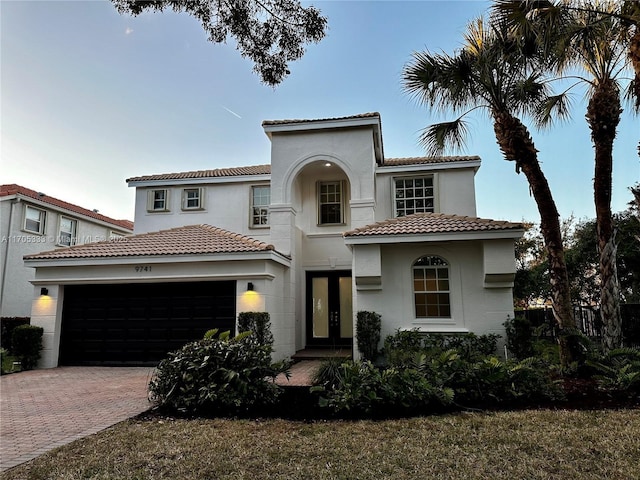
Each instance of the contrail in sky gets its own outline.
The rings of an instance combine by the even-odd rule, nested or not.
[[[233,111],[224,106],[221,107],[226,110],[228,112],[240,119],[242,118],[242,117]]]

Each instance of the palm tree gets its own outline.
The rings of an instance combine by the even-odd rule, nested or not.
[[[522,54],[503,24],[488,25],[480,18],[468,27],[463,48],[452,56],[445,54],[433,54],[427,51],[414,53],[412,61],[404,67],[403,76],[405,90],[416,97],[419,102],[436,111],[453,111],[461,114],[456,120],[432,125],[424,130],[420,140],[430,154],[438,155],[447,146],[462,147],[468,132],[464,117],[474,109],[485,109],[492,119],[497,142],[506,160],[515,162],[516,173],[524,173],[537,206],[541,220],[541,231],[549,259],[553,312],[560,331],[560,352],[563,366],[569,365],[573,357],[571,341],[575,328],[558,212],[547,181],[538,161],[536,148],[527,128],[518,116],[530,113],[533,107],[542,103],[547,97],[547,89],[539,71],[532,68],[533,62]]]
[[[534,43],[547,61],[546,65],[562,76],[567,69],[578,67],[588,77],[573,77],[588,85],[588,104],[586,117],[595,151],[594,196],[598,242],[600,257],[599,268],[601,283],[600,309],[603,322],[603,346],[610,350],[622,346],[619,285],[616,267],[616,252],[615,231],[611,206],[613,155],[613,144],[622,112],[620,94],[620,80],[628,65],[627,46],[630,41],[628,22],[621,14],[625,12],[619,2],[608,1],[574,2],[518,2],[502,0],[495,3],[494,10],[499,21],[506,21],[522,43]],[[562,103],[562,95],[552,101]],[[634,11],[630,4],[627,9],[630,15]],[[640,105],[640,95],[636,99],[636,105]]]

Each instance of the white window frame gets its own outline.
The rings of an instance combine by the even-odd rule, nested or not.
[[[434,174],[428,174],[426,175],[417,175],[397,176],[392,178],[392,191],[393,211],[394,217],[406,216],[415,213],[430,213],[437,212],[437,176]],[[408,187],[412,190],[419,189],[431,189],[431,196],[424,193],[419,197],[416,196],[397,198],[398,192],[397,182],[405,182],[410,181],[414,182],[414,186]],[[431,182],[430,186],[415,187],[415,180],[427,180]],[[402,208],[404,211],[400,213],[398,203],[410,201],[414,203],[412,207],[403,206]],[[406,213],[407,209],[413,209],[412,213]],[[416,208],[415,202],[422,204]],[[407,189],[406,184],[403,188],[406,193]]]
[[[423,255],[412,263],[412,287],[415,318],[422,320],[427,319],[448,320],[452,320],[451,265],[446,259],[438,255]],[[436,308],[437,314],[429,314],[429,306]],[[418,295],[425,297],[425,303],[418,303]],[[448,304],[448,312],[440,313],[441,308]],[[436,301],[430,304],[428,300],[429,296],[435,296]],[[417,265],[423,259],[429,260],[427,265]],[[424,314],[420,313],[417,305],[424,305]],[[441,302],[441,295],[446,295],[448,303]],[[417,271],[421,272],[420,278],[415,277]],[[444,275],[444,270],[446,270],[446,275]],[[437,263],[432,264],[433,260]]]
[[[182,211],[204,210],[204,189],[200,187],[191,187],[189,188],[184,188],[182,191]],[[189,192],[197,192],[197,198],[189,198]],[[197,200],[197,205],[193,206],[189,206],[189,200]]]
[[[170,212],[169,206],[170,194],[170,189],[150,189],[147,193],[147,211],[155,213],[156,212]],[[164,192],[164,206],[161,208],[155,208],[155,204],[156,200],[155,196],[156,192]]]
[[[57,245],[69,247],[77,244],[77,237],[78,221],[75,219],[61,215],[60,215],[58,223],[58,228],[57,232],[58,234],[56,240]],[[71,222],[71,231],[62,231],[63,226],[62,225],[65,220]],[[68,238],[70,242],[63,242],[63,238]]]
[[[269,184],[262,184],[260,185],[252,185],[250,189],[250,218],[249,222],[250,228],[269,228],[269,214],[268,210],[271,200],[271,189]],[[268,203],[255,204],[256,197],[255,193],[257,189],[268,189],[269,195],[269,199]],[[260,220],[264,219],[265,223],[256,223],[256,219]],[[256,209],[258,209],[258,213],[256,213]],[[264,197],[264,194],[259,197]]]
[[[25,205],[23,224],[23,231],[39,235],[44,235],[46,226],[46,211],[42,209],[34,207],[30,205]],[[36,222],[36,220],[30,219],[28,218],[28,214],[29,210],[32,210],[38,212],[39,219],[37,220],[38,226],[38,230],[33,230],[27,227],[27,221]]]
[[[316,194],[317,202],[317,225],[320,226],[345,225],[346,222],[345,217],[345,182],[341,180],[334,180],[332,181],[318,181],[316,185],[317,196]],[[340,217],[339,222],[322,222],[322,205],[339,205],[339,211]],[[327,202],[323,202],[322,198],[323,194],[322,189],[323,185],[337,185],[339,188],[339,201]]]

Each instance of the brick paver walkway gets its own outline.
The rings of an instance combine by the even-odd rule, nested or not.
[[[28,371],[0,377],[0,472],[32,459],[54,448],[99,431],[151,408],[147,398],[147,387],[152,369],[136,367],[61,367],[53,369]]]
[[[276,384],[283,386],[310,386],[312,377],[322,362],[322,360],[303,360],[293,365],[290,370],[290,378],[288,379],[282,374],[276,378]]]

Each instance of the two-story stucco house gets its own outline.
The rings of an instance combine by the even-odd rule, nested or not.
[[[32,321],[45,327],[45,349],[41,366],[51,367],[60,363],[141,363],[158,361],[166,351],[215,327],[233,330],[239,311],[266,311],[270,313],[277,357],[288,357],[305,348],[353,348],[356,311],[369,310],[383,315],[382,336],[400,329],[419,329],[425,332],[502,332],[502,323],[513,313],[514,241],[524,233],[520,224],[476,218],[474,176],[481,164],[479,157],[384,158],[380,114],[374,113],[346,117],[314,120],[265,121],[262,126],[271,143],[271,162],[265,165],[143,176],[126,180],[136,191],[135,234],[122,241],[79,246],[26,257],[26,265],[36,268],[35,286],[48,288],[49,297],[35,300]]]
[[[16,184],[0,185],[0,317],[28,317],[31,313],[34,288],[30,282],[34,280],[35,271],[31,268],[26,268],[23,261],[24,256],[58,248],[63,249],[76,245],[130,235],[133,231],[133,223],[128,220],[117,220],[98,213]]]

